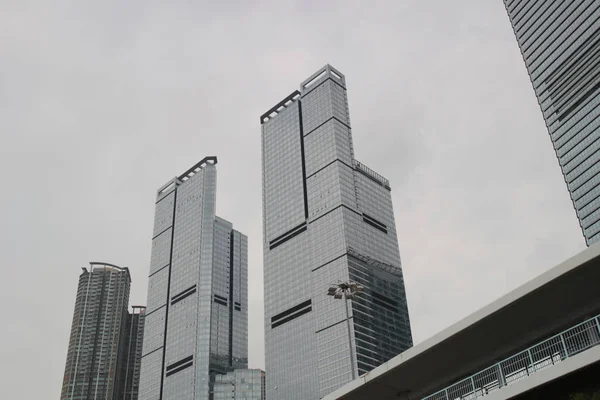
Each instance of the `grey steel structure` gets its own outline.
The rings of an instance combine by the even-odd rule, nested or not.
[[[532,0],[504,0],[505,5],[534,89],[586,241],[587,246],[600,241],[600,21],[600,2],[591,0],[536,1]]]
[[[215,216],[216,196],[216,157],[206,157],[183,174],[175,178],[158,190],[157,195],[149,279],[149,285],[140,384],[140,400],[194,400],[209,399],[215,375],[225,373],[234,369],[247,367],[247,237],[232,228],[232,224]]]
[[[260,117],[262,129],[264,262],[267,395],[269,400],[317,400],[352,379],[353,372],[363,374],[412,346],[412,341],[389,183],[386,179],[354,159],[353,148],[344,75],[328,64],[301,84],[300,91],[294,92]],[[330,284],[350,280],[365,286],[365,292],[349,304],[351,324],[350,345],[347,332],[345,304],[326,295]],[[355,359],[349,351],[349,344],[354,351]]]
[[[91,399],[114,400],[121,399],[125,382],[118,372],[121,365],[120,360],[124,352],[124,341],[127,330],[128,304],[131,281],[129,269],[106,263],[91,262],[89,270],[84,268],[79,280],[61,395],[61,400],[86,400]]]
[[[265,385],[265,375],[264,371],[257,369],[238,369],[223,375],[217,375],[214,387],[214,400],[266,400]]]

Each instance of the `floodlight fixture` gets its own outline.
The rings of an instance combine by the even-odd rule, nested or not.
[[[353,281],[344,282],[338,281],[338,283],[330,285],[327,292],[327,296],[333,296],[334,299],[344,299],[346,314],[346,319],[348,334],[350,358],[351,365],[352,379],[356,379],[356,374],[354,366],[354,358],[352,345],[350,324],[349,319],[348,300],[354,300],[356,296],[364,293],[364,287],[363,285]]]

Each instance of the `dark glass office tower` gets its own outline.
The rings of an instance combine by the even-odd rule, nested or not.
[[[89,270],[84,268],[79,280],[61,396],[61,400],[82,400],[93,399],[112,400],[123,399],[120,395],[121,379],[119,371],[119,360],[123,351],[124,334],[127,330],[128,304],[131,279],[128,269],[105,263],[91,262]]]
[[[125,330],[122,336],[122,342],[119,363],[119,387],[118,391],[119,395],[118,399],[129,400],[136,400],[138,397],[141,360],[145,317],[145,306],[132,306],[133,312],[127,314],[125,322]]]
[[[537,1],[533,0],[503,0],[507,11],[546,124],[588,247],[600,240],[600,23],[600,2],[592,0]]]
[[[300,91],[295,91],[262,116],[263,216],[267,396],[269,400],[308,400],[319,399],[352,379],[353,373],[363,374],[412,346],[412,341],[389,183],[386,179],[355,159],[350,125],[345,78],[339,71],[327,65],[301,84]],[[345,302],[326,295],[329,285],[349,279],[365,285],[365,293],[349,303],[351,326],[350,340],[347,332]],[[351,358],[349,344],[356,356]]]
[[[212,385],[217,374],[224,374],[236,368],[247,368],[247,237],[234,229],[230,222],[215,216],[216,196],[216,157],[206,157],[183,174],[170,181],[157,191],[149,280],[140,386],[140,400],[199,400],[212,398]]]

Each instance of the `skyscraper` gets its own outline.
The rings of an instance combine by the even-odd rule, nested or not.
[[[247,368],[247,237],[232,228],[232,224],[215,216],[216,196],[216,157],[206,157],[183,174],[164,185],[157,191],[149,280],[140,386],[140,400],[199,400],[212,398],[211,391],[215,375],[226,373],[234,368]]]
[[[386,179],[355,159],[353,148],[344,75],[328,64],[301,84],[300,91],[295,91],[259,118],[262,128],[264,275],[267,396],[269,400],[316,400],[352,379],[353,374],[363,374],[412,346],[412,341],[389,183]],[[351,334],[346,333],[346,314],[344,302],[326,295],[329,284],[349,280],[365,285],[365,293],[350,302]]]
[[[238,369],[223,375],[217,375],[214,388],[214,400],[265,400],[266,396],[265,391],[265,372],[258,369]]]
[[[145,306],[132,306],[133,312],[126,315],[125,328],[122,344],[122,350],[120,351],[119,370],[120,383],[118,392],[119,394],[118,399],[129,400],[134,400],[138,399],[141,361],[145,315]]]
[[[600,2],[591,0],[536,1],[531,0],[503,0],[535,92],[586,241],[587,246],[600,241],[600,45]]]
[[[131,281],[129,270],[108,263],[92,262],[89,269],[84,268],[79,280],[61,396],[61,400],[82,400],[87,399],[118,400],[123,399],[123,392],[126,387],[125,379],[119,372],[124,366],[121,360],[127,353],[125,347],[128,316],[128,304]],[[130,386],[137,385],[136,379],[130,379]],[[128,341],[135,346],[139,337]],[[129,358],[131,363],[135,364],[137,360]],[[129,396],[128,400],[134,400],[137,398]]]

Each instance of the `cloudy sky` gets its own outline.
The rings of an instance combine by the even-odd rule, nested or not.
[[[2,328],[0,332],[0,399],[50,399],[59,397],[79,272],[90,261],[104,261],[131,268],[133,279],[131,303],[145,305],[155,194],[157,188],[207,155],[219,156],[217,212],[249,236],[250,290],[250,367],[263,367],[260,129],[259,116],[299,86],[300,82],[328,62],[346,75],[356,158],[390,179],[414,337],[418,343],[586,247],[509,22],[501,0],[305,1],[66,1],[0,0],[0,158],[2,223],[0,233]]]

